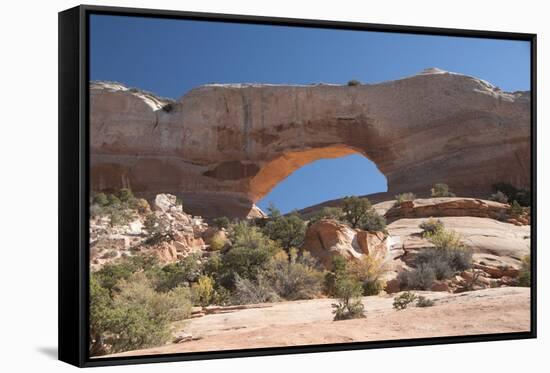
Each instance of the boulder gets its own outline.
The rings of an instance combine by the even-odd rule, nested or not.
[[[348,260],[355,260],[359,259],[364,255],[368,255],[377,252],[385,254],[387,249],[385,235],[381,232],[366,232],[361,230],[353,229],[346,225],[331,219],[322,219],[308,227],[305,237],[304,243],[302,247],[309,252],[322,263],[325,268],[332,269],[332,260],[334,256],[340,256]]]
[[[182,206],[177,204],[177,198],[175,195],[167,194],[157,194],[154,201],[154,206],[155,210],[160,211],[165,213],[172,212],[182,212]]]

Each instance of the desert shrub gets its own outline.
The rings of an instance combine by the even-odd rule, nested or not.
[[[275,302],[280,300],[279,296],[276,293],[271,287],[266,279],[260,273],[254,280],[240,277],[239,275],[235,275],[235,288],[232,294],[232,302],[236,304],[249,304],[271,302]]]
[[[174,104],[172,103],[167,103],[163,105],[162,108],[163,111],[168,113],[172,111],[173,111],[174,107]]]
[[[111,345],[109,352],[117,352],[149,347],[161,344],[167,341],[170,337],[169,322],[189,317],[191,306],[189,291],[185,288],[179,288],[167,293],[159,293],[155,292],[148,278],[142,273],[135,273],[127,280],[122,280],[117,284],[115,292],[109,297],[109,290],[102,287],[94,273],[90,281],[90,328],[91,332],[90,351],[94,355],[106,354],[105,344]]]
[[[335,207],[324,207],[313,217],[309,220],[308,225],[311,225],[323,219],[331,219],[339,221],[343,221],[343,211],[341,208]]]
[[[499,190],[499,191],[496,192],[490,195],[489,199],[490,200],[502,203],[508,203],[508,196]]]
[[[198,255],[191,255],[175,263],[171,263],[164,266],[162,268],[154,267],[146,271],[147,275],[152,281],[157,291],[166,292],[171,290],[179,286],[186,286],[195,281],[197,281],[202,271],[202,267],[198,260]]]
[[[229,239],[231,243],[230,247],[220,258],[218,277],[220,284],[230,290],[234,288],[237,275],[243,279],[255,280],[258,274],[266,270],[270,260],[280,249],[275,242],[264,236],[260,230],[256,227],[248,225],[246,222],[239,222],[231,227],[229,234]]]
[[[359,80],[353,79],[347,82],[348,87],[349,86],[360,86],[362,84]]]
[[[146,199],[141,198],[135,200],[135,207],[140,214],[144,214],[149,212],[152,210],[151,209],[150,205]]]
[[[523,257],[518,280],[519,280],[519,286],[528,287],[532,286],[531,285],[531,259],[530,255],[527,255]]]
[[[97,283],[102,287],[106,289],[110,292],[115,288],[116,284],[122,280],[126,280],[134,273],[141,269],[141,266],[130,259],[125,260],[106,264],[100,269],[94,273],[94,278]]]
[[[519,205],[525,207],[530,206],[531,202],[531,191],[527,189],[518,188],[508,183],[501,182],[493,185],[494,190],[498,192],[499,191],[507,196],[508,201],[517,201]]]
[[[347,276],[347,263],[346,259],[340,256],[335,256],[332,260],[332,266],[331,271],[327,272],[324,279],[324,285],[325,293],[331,296],[335,296],[336,289],[335,288],[337,279],[342,277]]]
[[[228,229],[230,225],[230,219],[224,216],[222,217],[218,217],[214,219],[213,220],[213,226],[217,227],[219,229]]]
[[[413,269],[401,272],[398,275],[398,279],[401,289],[411,289],[428,290],[436,278],[434,269],[428,265],[422,264]]]
[[[269,219],[263,228],[262,231],[265,235],[279,244],[282,248],[288,252],[293,247],[297,247],[301,246],[304,240],[305,236],[306,227],[305,223],[296,212],[286,216],[281,215],[279,210],[273,206],[269,206]]]
[[[461,242],[461,238],[459,234],[452,230],[440,229],[434,232],[434,233],[427,235],[428,240],[438,249],[443,250],[463,250],[465,247],[463,243]]]
[[[123,188],[118,191],[117,196],[121,203],[129,203],[133,202],[135,198],[131,190],[127,188]]]
[[[422,230],[422,235],[425,237],[435,234],[435,233],[444,229],[444,225],[442,221],[438,219],[436,219],[430,218],[430,219],[423,221],[419,226]]]
[[[447,184],[439,183],[437,183],[432,187],[431,192],[431,196],[434,197],[454,197],[455,195],[454,193],[450,192],[449,188]]]
[[[206,306],[210,304],[214,297],[214,280],[210,277],[205,275],[201,275],[197,280],[197,282],[192,284],[191,290],[194,302],[194,303],[202,306]]]
[[[209,246],[209,250],[214,251],[218,251],[223,249],[226,243],[226,239],[220,234],[215,234],[209,238],[208,242]]]
[[[523,215],[526,211],[526,208],[522,207],[515,199],[510,206],[510,215],[513,217],[519,217]]]
[[[369,213],[372,209],[372,205],[368,199],[369,198],[361,198],[354,196],[349,197],[345,197],[343,201],[343,218],[354,228],[358,228],[359,226]]]
[[[109,202],[105,193],[101,193],[101,192],[95,194],[92,200],[93,203],[98,205],[102,207],[107,206]]]
[[[416,306],[419,307],[430,307],[434,305],[434,301],[424,296],[418,296],[416,303]]]
[[[358,281],[349,276],[345,276],[343,277],[337,278],[335,285],[335,295],[338,299],[338,303],[332,304],[334,317],[334,321],[366,317],[364,316],[364,306],[360,298],[362,294],[362,284]]]
[[[363,230],[372,232],[381,231],[385,231],[386,227],[386,221],[384,217],[380,215],[373,209],[371,209],[362,220],[359,227]]]
[[[89,352],[91,356],[103,355],[107,352],[104,346],[103,334],[107,329],[112,307],[112,301],[110,295],[109,290],[101,286],[100,282],[95,274],[90,275],[89,289],[90,293],[89,297],[90,301],[89,306],[89,329],[90,331]]]
[[[272,258],[266,273],[266,277],[269,282],[271,287],[280,297],[288,300],[311,299],[318,295],[322,291],[323,273],[313,267],[298,260],[296,250],[292,250],[290,256],[290,261],[288,255],[284,252],[280,252]]]
[[[107,330],[115,336],[108,341],[112,345],[111,352],[116,352],[155,346],[165,343],[170,337],[169,322],[188,317],[190,313],[191,304],[188,297],[183,296],[186,290],[179,289],[166,293],[156,293],[150,283],[143,274],[137,273],[129,281],[124,280],[116,286],[119,290],[113,296],[113,307],[110,313]]]
[[[416,198],[415,194],[409,192],[407,193],[402,193],[395,196],[396,201],[395,204],[397,206],[406,201],[412,201]]]
[[[384,260],[381,256],[373,255],[364,255],[361,259],[350,262],[347,266],[347,270],[350,276],[351,276],[362,284],[363,290],[363,295],[376,295],[385,288],[385,282],[382,277],[386,270]]]
[[[393,304],[393,308],[397,310],[403,310],[405,309],[418,298],[417,297],[414,293],[408,291],[402,293],[394,298]]]

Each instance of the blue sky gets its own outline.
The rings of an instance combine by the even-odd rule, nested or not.
[[[90,79],[117,81],[132,87],[138,87],[165,97],[179,98],[189,90],[201,84],[247,82],[291,84],[305,84],[321,82],[344,84],[353,78],[366,83],[374,83],[413,75],[430,66],[479,77],[492,83],[507,91],[530,90],[530,49],[529,42],[387,33],[254,25],[131,17],[92,15],[90,27]],[[258,204],[264,209],[271,201],[284,212],[352,194],[362,195],[386,190],[386,180],[369,160],[358,154],[337,159],[317,161],[298,170],[281,183]]]

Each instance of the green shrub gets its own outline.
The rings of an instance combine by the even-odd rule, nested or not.
[[[429,299],[429,298],[422,296],[418,296],[416,304],[417,307],[430,307],[434,305],[434,301]]]
[[[342,277],[347,276],[347,263],[346,259],[340,256],[336,256],[332,258],[332,267],[331,271],[325,274],[324,283],[325,293],[331,296],[335,296],[336,288],[336,283],[337,279]]]
[[[102,207],[107,206],[109,202],[105,193],[96,193],[93,198],[93,203],[98,205]]]
[[[229,228],[231,223],[228,217],[222,216],[224,217],[218,217],[214,219],[213,220],[213,225],[219,229],[227,229]]]
[[[101,287],[100,283],[92,276],[90,283],[90,309],[92,338],[90,345],[90,351],[100,355],[108,351],[103,347],[107,344],[111,345],[109,352],[113,353],[160,345],[166,342],[170,337],[169,323],[189,317],[191,308],[189,292],[187,288],[179,288],[167,293],[156,293],[144,273],[136,273],[127,280],[121,280],[116,286],[116,291],[109,298],[107,289]]]
[[[519,276],[518,281],[519,279],[519,286],[526,287],[530,287],[531,285],[531,255],[527,255],[523,257]]]
[[[364,306],[360,298],[362,294],[362,286],[360,282],[350,277],[345,277],[337,278],[335,285],[335,294],[338,299],[338,303],[330,305],[334,308],[333,312],[335,321],[342,320],[360,318],[365,317],[364,312]]]
[[[348,87],[349,86],[360,86],[362,84],[359,80],[353,79],[347,82]]]
[[[497,191],[497,192],[490,195],[489,199],[490,200],[506,204],[509,200],[507,195],[500,191]]]
[[[396,199],[395,206],[399,206],[402,203],[406,201],[414,201],[415,197],[416,198],[415,194],[408,192],[409,193],[404,193],[396,195],[395,198]]]
[[[419,226],[422,230],[422,234],[424,237],[428,237],[444,229],[444,225],[442,221],[438,219],[436,219],[430,218],[430,219],[423,221]]]
[[[450,192],[449,188],[447,184],[439,183],[437,183],[432,187],[431,192],[431,196],[434,197],[454,197],[455,195],[454,193]]]
[[[153,267],[146,272],[154,285],[156,290],[162,292],[167,292],[179,286],[187,286],[191,283],[197,281],[202,271],[201,265],[198,261],[198,255],[191,255],[175,263],[171,263],[166,265],[161,268],[157,267]]]
[[[373,208],[368,198],[361,198],[354,196],[350,197],[345,197],[343,201],[343,216],[346,221],[354,228],[358,228],[359,226]]]
[[[311,225],[323,219],[332,219],[338,221],[342,221],[343,219],[343,211],[341,208],[335,207],[324,207],[312,218],[309,220],[308,225]]]
[[[526,211],[526,209],[519,204],[516,200],[514,200],[511,205],[510,208],[510,215],[513,217],[519,217],[523,215]]]
[[[508,201],[517,201],[519,205],[525,207],[530,206],[531,202],[531,191],[527,189],[518,188],[508,183],[501,182],[493,185],[494,190],[498,192],[499,191],[507,196]]]
[[[271,287],[266,279],[261,274],[257,275],[255,280],[243,278],[236,274],[234,289],[232,296],[232,302],[235,304],[252,304],[270,302],[278,302],[280,299],[276,293]]]
[[[272,289],[276,292],[278,296],[287,300],[310,299],[314,298],[321,292],[323,279],[323,273],[308,265],[297,261],[297,256],[295,250],[292,250],[289,261],[288,254],[281,252],[273,257],[266,272],[266,277]]]
[[[402,293],[394,298],[393,304],[393,308],[397,310],[403,310],[405,309],[412,303],[417,299],[417,297],[414,293],[410,292],[407,291]]]
[[[269,217],[268,221],[263,228],[262,231],[265,235],[279,244],[282,248],[288,252],[292,248],[301,246],[305,237],[306,226],[304,222],[296,212],[286,216],[281,215],[279,210],[272,206],[269,207]]]
[[[135,198],[131,190],[127,188],[123,188],[118,191],[117,196],[121,203],[129,203],[133,202]]]
[[[107,330],[110,314],[112,307],[112,301],[108,289],[102,287],[96,275],[92,273],[89,284],[90,297],[89,310],[89,332],[90,330],[89,352],[91,356],[95,356],[102,355],[107,353],[103,338],[103,333]]]

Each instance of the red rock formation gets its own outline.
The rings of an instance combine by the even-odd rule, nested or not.
[[[208,85],[193,89],[176,102],[171,103],[149,94],[115,84],[92,83],[90,95],[91,190],[129,187],[137,194],[150,199],[160,193],[172,193],[182,198],[188,211],[195,215],[212,216],[245,216],[253,210],[254,203],[295,170],[312,161],[358,153],[370,158],[387,178],[389,196],[408,191],[424,197],[434,183],[445,182],[460,196],[486,196],[494,182],[508,182],[520,187],[529,187],[530,177],[530,92],[506,93],[479,79],[432,69],[424,73],[404,79],[371,85],[349,86],[332,85],[286,86],[245,84],[241,85]]]

